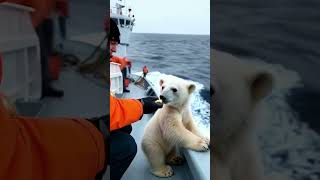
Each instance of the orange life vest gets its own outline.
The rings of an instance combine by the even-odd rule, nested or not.
[[[110,59],[110,61],[116,63],[120,64],[120,69],[123,70],[125,69],[128,63],[128,59],[126,58],[116,56],[112,56]]]
[[[146,74],[148,73],[148,69],[145,65],[143,68],[143,73]]]

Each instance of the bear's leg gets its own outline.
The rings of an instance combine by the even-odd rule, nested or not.
[[[209,149],[209,144],[203,139],[192,133],[192,132],[185,128],[185,127],[182,123],[177,121],[177,122],[172,126],[176,128],[168,128],[166,131],[167,134],[170,134],[171,140],[172,142],[176,142],[180,145],[179,146],[194,150],[195,151],[208,151]]]
[[[207,137],[206,137],[201,133],[200,132],[198,129],[198,128],[190,116],[190,120],[188,122],[187,120],[186,129],[187,129],[193,133],[194,134],[201,138],[209,145],[210,143],[210,139]]]
[[[193,117],[192,119],[192,114],[190,110],[186,111],[183,115],[183,121],[186,128],[187,129],[193,133],[194,134],[201,138],[205,141],[208,143],[206,144],[210,144],[210,140],[209,138],[204,136],[199,130],[197,126],[194,122]]]
[[[168,164],[173,165],[179,165],[183,164],[185,160],[184,157],[178,154],[177,153],[177,147],[174,147],[171,151],[167,156],[166,160]]]
[[[161,149],[160,145],[151,143],[152,144],[148,144],[143,142],[142,147],[145,154],[150,164],[152,171],[152,172],[155,176],[162,177],[169,177],[173,175],[174,174],[173,170],[170,166],[165,164],[165,152]]]

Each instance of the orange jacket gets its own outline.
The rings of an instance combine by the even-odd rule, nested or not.
[[[69,8],[67,7],[68,0],[0,0],[0,2],[9,2],[19,4],[26,6],[28,6],[34,8],[35,12],[34,10],[31,14],[32,22],[35,27],[41,23],[45,18],[48,18],[51,13],[56,9],[61,9],[60,11],[64,12],[65,10],[62,8]],[[65,4],[65,6],[61,6],[61,3]]]
[[[141,102],[137,100],[133,99],[118,99],[110,95],[110,130],[112,131],[123,127],[135,122],[139,120],[143,114],[143,108]]]
[[[105,156],[103,138],[100,132],[90,123],[85,120],[81,119],[53,118],[30,118],[12,115],[9,114],[0,97],[0,179],[3,180],[93,180],[98,172],[103,169]]]
[[[121,70],[125,69],[128,63],[128,59],[126,58],[116,56],[112,56],[110,59],[110,61],[116,63],[120,64],[120,68]]]

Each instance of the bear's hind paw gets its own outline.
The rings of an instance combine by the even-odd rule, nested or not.
[[[171,165],[182,165],[185,161],[184,157],[177,155],[178,156],[174,156],[168,159],[167,163]]]
[[[155,176],[162,177],[170,177],[174,175],[174,172],[171,166],[167,165],[162,168],[158,170],[156,170],[152,172]]]

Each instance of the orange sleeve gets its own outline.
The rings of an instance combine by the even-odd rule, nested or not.
[[[111,62],[117,63],[121,64],[118,62],[118,58],[116,56],[112,56],[110,59]]]
[[[84,119],[58,118],[30,118],[13,115],[9,115],[0,98],[0,179],[47,180],[65,179],[72,180],[90,180],[95,179],[96,174],[104,168],[105,152],[103,135],[90,123]]]
[[[143,107],[140,101],[133,99],[118,99],[110,95],[110,130],[112,131],[123,127],[135,122],[139,120],[143,114]]]
[[[115,56],[114,55],[111,59],[111,63],[112,62],[120,64],[120,69],[123,70],[127,65],[127,60],[124,58],[119,57]]]

